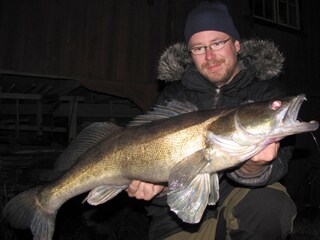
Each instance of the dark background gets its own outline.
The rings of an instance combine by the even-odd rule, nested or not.
[[[201,0],[0,0],[0,155],[1,197],[2,205],[15,194],[41,182],[60,153],[74,138],[78,131],[91,122],[108,120],[120,124],[125,123],[137,114],[149,109],[161,85],[157,79],[157,63],[163,51],[172,44],[183,41],[183,31],[186,15]],[[258,20],[252,16],[252,0],[225,0],[243,39],[257,38],[272,40],[283,53],[286,60],[281,79],[290,94],[306,93],[308,100],[302,107],[300,118],[304,120],[320,120],[319,61],[320,52],[318,31],[320,23],[317,19],[319,12],[317,0],[299,1],[301,30],[294,30]],[[296,136],[297,146],[287,175],[282,181],[299,207],[299,216],[303,224],[296,227],[302,231],[311,233],[319,229],[320,181],[320,153],[315,139],[319,139],[319,130],[312,135],[308,133]],[[92,225],[101,227],[101,236],[109,235],[109,239],[135,239],[143,239],[147,223],[140,201],[129,199],[123,193],[115,203],[110,203],[98,208],[100,215],[110,215],[110,204],[114,214],[106,220],[102,216]],[[77,226],[88,228],[89,212],[94,211],[88,206],[75,207],[82,200],[76,199],[67,204],[60,211],[63,219],[70,219],[62,227],[60,239],[81,239],[79,235],[73,234]],[[5,238],[10,240],[13,233],[7,229],[6,222],[1,222]],[[129,223],[137,223],[137,218],[142,227],[138,227]],[[73,237],[66,237],[67,228]],[[80,233],[84,240],[87,233]],[[95,232],[99,232],[98,227],[93,227]],[[118,212],[113,209],[125,209]],[[139,209],[137,213],[131,209]],[[104,223],[100,226],[97,222]]]

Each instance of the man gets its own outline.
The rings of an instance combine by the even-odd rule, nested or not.
[[[173,82],[167,86],[158,98],[157,103],[163,103],[168,100],[174,99],[193,103],[200,109],[214,108],[224,106],[236,106],[250,102],[275,98],[285,94],[279,89],[277,77],[282,65],[282,56],[272,44],[259,41],[249,41],[242,44],[248,49],[241,49],[240,38],[239,34],[233,23],[226,6],[219,2],[209,3],[204,1],[189,14],[185,26],[185,37],[187,49],[178,44],[168,49],[161,58],[159,69],[161,79]],[[255,156],[248,160],[241,166],[224,173],[220,180],[220,198],[217,206],[207,208],[202,220],[199,224],[191,224],[183,223],[174,213],[170,211],[166,203],[166,197],[155,197],[166,187],[137,181],[133,181],[127,191],[129,196],[152,201],[147,209],[151,218],[149,235],[150,239],[215,239],[219,240],[228,239],[245,239],[260,240],[285,239],[292,229],[292,223],[296,213],[296,209],[294,204],[279,181],[287,171],[287,165],[291,154],[292,148],[279,143],[272,143]],[[274,56],[274,59],[267,59],[266,56]]]

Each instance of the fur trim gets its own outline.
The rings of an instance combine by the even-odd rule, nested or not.
[[[283,67],[284,59],[283,55],[278,49],[272,41],[266,40],[252,39],[254,40],[246,40],[241,42],[241,50],[239,53],[239,61],[244,60],[246,67],[252,68],[256,73],[257,79],[264,80],[269,79],[276,76],[280,74]],[[181,75],[188,65],[192,63],[192,59],[190,55],[186,45],[183,43],[176,43],[165,50],[161,56],[159,61],[158,70],[158,79],[166,81],[176,81],[181,79]]]
[[[188,64],[192,64],[192,59],[187,48],[186,44],[182,43],[176,43],[165,50],[161,56],[159,61],[158,70],[158,79],[168,81],[173,81],[180,80],[182,72],[183,72],[185,68]]]
[[[255,40],[249,40],[245,41],[241,44],[240,59],[243,59],[249,57],[251,61],[251,65],[252,65],[256,73],[256,77],[261,80],[269,79],[279,75],[283,67],[284,60],[285,60],[283,55],[275,45],[273,41],[265,40],[253,39]]]

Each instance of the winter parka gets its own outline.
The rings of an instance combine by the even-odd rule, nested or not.
[[[278,77],[282,69],[284,58],[273,42],[255,39],[245,41],[241,43],[241,50],[238,57],[241,70],[230,83],[219,88],[202,76],[197,70],[193,63],[186,46],[181,43],[176,44],[168,48],[163,54],[160,59],[158,68],[159,74],[159,78],[168,84],[158,97],[156,103],[161,104],[174,99],[184,102],[188,101],[192,103],[200,109],[207,109],[225,106],[237,106],[252,102],[274,99],[285,95],[285,94]],[[242,177],[235,174],[231,174],[232,179],[240,183],[251,186],[259,186],[269,184],[279,180],[287,171],[287,161],[292,155],[288,153],[283,157],[280,150],[280,154],[275,162],[268,167],[269,170],[258,176]],[[277,165],[274,170],[274,165]]]
[[[156,102],[158,104],[163,104],[171,100],[178,100],[184,102],[191,102],[200,109],[207,109],[225,106],[237,106],[252,102],[274,99],[285,95],[278,77],[282,70],[284,58],[273,42],[255,39],[253,40],[246,40],[241,43],[241,50],[238,56],[238,61],[241,71],[228,84],[218,88],[199,73],[193,63],[191,57],[185,44],[179,43],[171,46],[164,52],[160,58],[158,69],[158,78],[166,83],[165,87],[159,95]],[[222,201],[235,186],[259,187],[268,185],[280,180],[287,172],[289,159],[291,158],[293,148],[292,144],[284,141],[281,145],[276,158],[270,165],[266,166],[264,170],[258,174],[250,176],[244,176],[239,173],[236,168],[229,171],[220,179],[220,201]],[[167,206],[165,197],[161,197],[154,199],[151,205],[148,209],[150,215],[154,217],[150,225],[151,239],[158,239],[157,233],[164,232],[170,234],[178,231],[186,225],[171,213]],[[214,208],[204,214],[204,219],[215,216]]]

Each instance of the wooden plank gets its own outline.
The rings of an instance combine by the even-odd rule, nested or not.
[[[41,95],[35,94],[30,94],[14,93],[6,93],[2,92],[1,94],[0,92],[0,98],[7,99],[13,99],[30,100],[39,100],[43,97]]]
[[[62,133],[67,132],[68,127],[49,127],[43,126],[43,131],[46,132],[53,132]],[[33,131],[37,132],[38,130],[38,126],[24,125],[20,125],[19,128],[20,131]],[[0,129],[3,130],[14,130],[17,128],[13,125],[8,125],[0,124]]]
[[[78,117],[90,117],[88,118],[103,117],[107,118],[110,117],[132,117],[142,113],[142,112],[139,108],[125,104],[117,103],[93,104],[83,103],[79,103],[78,110]],[[55,117],[69,117],[69,103],[64,102],[60,104],[52,111],[52,105],[48,104],[44,104],[42,107],[43,115],[49,115]],[[1,104],[0,114],[8,116],[8,119],[1,119],[1,123],[10,122],[9,115],[15,115],[15,109],[12,104]],[[36,114],[36,108],[34,104],[22,104],[20,108],[20,115],[25,115]],[[27,122],[27,119],[23,120]]]

